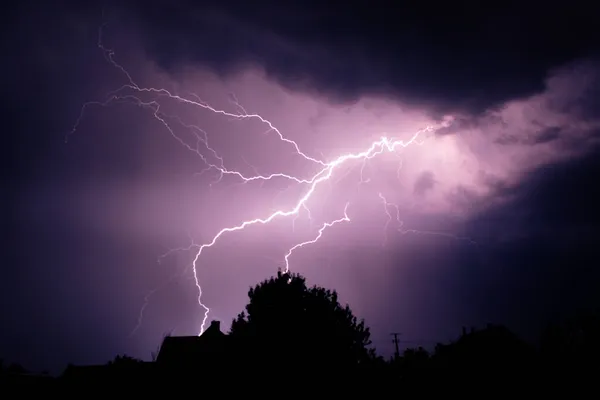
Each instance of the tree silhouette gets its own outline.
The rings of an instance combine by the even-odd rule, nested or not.
[[[562,321],[557,321],[550,325],[542,334],[540,350],[542,363],[547,370],[551,370],[562,375],[567,371],[576,376],[580,370],[587,370],[591,365],[595,365],[600,357],[600,310],[583,310],[572,317]]]
[[[114,360],[108,362],[108,366],[109,365],[116,367],[128,367],[135,366],[143,361],[140,360],[126,355],[117,355],[114,359]]]
[[[358,321],[348,305],[343,306],[339,303],[337,293],[317,286],[307,287],[305,278],[297,274],[290,274],[278,272],[277,276],[262,282],[247,292],[250,300],[246,308],[232,323],[230,337],[243,344],[243,348],[260,353],[261,358],[268,358],[279,365],[286,364],[303,364],[310,363],[316,366],[356,366],[368,364],[376,359],[374,350],[367,347],[371,344],[369,328],[365,326],[364,321]]]

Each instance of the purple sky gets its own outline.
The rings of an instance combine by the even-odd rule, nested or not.
[[[243,183],[240,177],[205,170],[208,162],[220,163],[203,144],[196,153],[198,127],[207,133],[209,146],[221,157],[226,168],[246,176],[284,174],[308,180],[325,167],[302,157],[260,118],[234,118],[165,96],[156,96],[138,88],[158,88],[230,114],[259,114],[309,157],[328,163],[345,154],[363,152],[382,137],[406,141],[428,126],[413,144],[367,161],[347,161],[332,170],[331,178],[317,185],[300,213],[222,235],[195,263],[204,303],[211,310],[208,318],[222,320],[224,329],[247,302],[247,288],[277,272],[291,246],[314,239],[323,224],[343,217],[346,204],[348,220],[326,229],[317,243],[296,250],[289,259],[291,269],[306,276],[309,282],[338,290],[340,297],[372,328],[374,344],[382,355],[392,354],[391,332],[402,332],[405,346],[426,346],[455,337],[463,325],[501,322],[530,338],[551,314],[599,303],[594,288],[598,219],[593,192],[600,117],[597,111],[598,62],[581,49],[526,61],[517,73],[518,54],[507,54],[498,62],[478,60],[469,76],[467,65],[481,49],[474,43],[462,63],[446,58],[432,66],[427,57],[398,61],[382,57],[378,48],[338,42],[334,33],[321,41],[238,8],[212,8],[205,13],[182,7],[165,10],[169,23],[154,8],[108,7],[103,19],[100,9],[17,11],[22,24],[10,27],[21,42],[5,44],[19,62],[5,66],[12,111],[6,119],[11,131],[6,160],[9,226],[2,292],[12,311],[3,311],[0,355],[37,368],[61,369],[66,363],[102,363],[120,352],[147,359],[167,331],[179,336],[197,334],[204,315],[191,267],[199,245],[210,243],[220,230],[294,207],[311,186],[280,177]],[[124,100],[86,107],[67,144],[64,140],[87,101],[106,101],[114,90]],[[136,100],[157,104],[172,131]],[[497,38],[489,33],[498,55],[509,48],[510,35]],[[99,26],[105,20],[101,45],[114,51],[115,66],[97,44]],[[286,16],[286,11],[276,8],[271,20]],[[308,8],[296,18],[321,14]],[[438,43],[425,49],[435,54]],[[346,26],[341,12],[339,30]]]

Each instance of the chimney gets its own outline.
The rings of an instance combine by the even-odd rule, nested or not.
[[[220,327],[220,321],[216,320],[212,320],[210,325],[210,329],[221,332]]]

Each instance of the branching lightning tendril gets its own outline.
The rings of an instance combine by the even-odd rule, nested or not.
[[[151,111],[154,118],[164,126],[171,136],[188,150],[196,154],[207,165],[199,174],[212,170],[219,174],[218,182],[226,175],[234,176],[244,182],[284,179],[306,186],[304,193],[292,208],[277,210],[264,217],[243,221],[237,225],[221,229],[206,243],[200,244],[193,242],[187,247],[169,250],[162,258],[177,250],[194,250],[195,254],[191,266],[198,295],[197,300],[204,313],[198,334],[203,333],[210,310],[202,301],[202,288],[198,276],[200,258],[205,250],[215,245],[220,238],[225,234],[243,230],[251,225],[266,224],[280,217],[293,217],[292,225],[301,211],[305,211],[312,223],[310,210],[307,204],[319,186],[325,182],[331,184],[333,174],[339,167],[352,160],[362,161],[360,184],[370,181],[362,176],[368,161],[385,152],[395,153],[397,149],[404,148],[412,144],[423,144],[420,134],[434,131],[437,127],[429,126],[412,134],[408,140],[396,140],[383,136],[361,152],[343,154],[330,161],[324,161],[310,156],[301,150],[295,141],[287,138],[268,120],[260,115],[247,112],[234,95],[230,94],[230,100],[240,113],[234,113],[215,108],[203,101],[195,93],[186,98],[163,88],[143,87],[137,84],[127,70],[115,60],[115,52],[104,46],[102,39],[103,26],[99,29],[98,46],[107,61],[126,78],[126,83],[117,89],[109,93],[104,101],[92,101],[84,104],[72,129],[65,138],[65,142],[78,129],[87,108],[94,105],[105,106],[117,102],[130,102]],[[282,142],[292,147],[296,154],[319,168],[315,174],[307,178],[281,173],[262,175],[255,171],[255,175],[247,175],[240,171],[228,169],[224,164],[222,157],[210,146],[207,133],[198,126],[187,124],[178,117],[162,113],[158,99],[164,98],[195,107],[226,117],[239,120],[250,119],[258,120],[267,126],[267,133],[274,132]],[[326,230],[341,222],[349,222],[348,210],[350,203],[346,204],[341,218],[322,224],[314,238],[292,246],[284,256],[284,266],[286,273],[290,268],[289,259],[294,251],[319,241]],[[178,136],[172,126],[173,122],[183,126],[195,135],[196,143],[192,146]],[[388,220],[385,227],[386,231],[392,218],[388,208],[392,207],[396,209],[395,218],[401,228],[400,213],[398,206],[391,204],[379,192]],[[132,334],[141,326],[144,311],[148,304],[149,297],[161,287],[147,293],[139,315],[138,322]],[[138,95],[149,94],[155,96],[153,101],[143,101]],[[211,153],[217,162],[212,162],[202,153],[202,149]],[[437,234],[433,232],[403,231],[420,233]]]

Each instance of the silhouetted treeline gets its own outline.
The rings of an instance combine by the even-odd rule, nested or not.
[[[340,304],[336,292],[315,286],[309,288],[301,275],[279,273],[274,277],[260,283],[248,291],[249,303],[232,323],[228,334],[222,333],[219,321],[213,321],[201,336],[181,337],[168,336],[164,340],[154,362],[146,362],[120,355],[106,365],[92,366],[69,366],[55,382],[78,383],[94,383],[144,384],[155,379],[166,381],[178,380],[180,384],[193,384],[200,375],[206,380],[228,378],[231,382],[260,384],[276,381],[283,385],[297,379],[295,385],[330,387],[340,385],[355,389],[369,385],[420,390],[422,394],[437,388],[454,389],[483,385],[489,388],[523,387],[528,385],[539,390],[590,379],[600,371],[600,312],[586,313],[566,321],[558,321],[546,330],[538,344],[527,344],[503,326],[491,325],[477,329],[464,329],[452,343],[439,344],[430,352],[422,348],[409,349],[389,359],[382,358],[371,345],[369,328],[354,316],[349,306]],[[31,382],[34,376],[18,365],[5,366],[0,364],[0,381]]]
[[[304,278],[298,275],[281,274],[250,289],[248,294],[250,301],[246,308],[232,323],[229,337],[241,345],[241,358],[247,360],[259,357],[266,362],[283,367],[322,368],[365,367],[377,362],[377,357],[371,345],[369,328],[355,317],[349,307],[339,304],[337,292],[314,286],[308,288]]]

